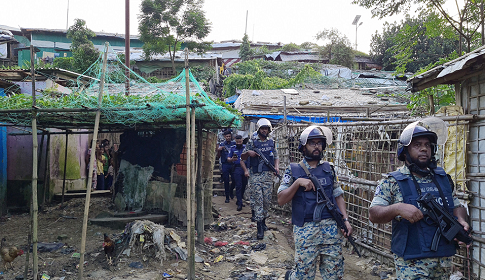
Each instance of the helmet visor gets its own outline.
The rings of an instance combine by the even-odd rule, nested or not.
[[[316,128],[320,130],[321,130],[326,139],[326,144],[327,146],[331,144],[332,142],[332,138],[333,136],[331,130],[327,127],[323,126],[319,126],[313,125],[314,126],[307,127],[302,133],[300,137],[301,145],[306,145],[308,138],[312,130]]]
[[[407,146],[411,143],[416,126],[421,126],[432,132],[436,133],[437,137],[437,145],[443,145],[446,141],[448,136],[448,132],[446,123],[442,120],[436,117],[430,117],[414,122],[408,125],[403,131],[399,139],[399,141],[403,146]]]

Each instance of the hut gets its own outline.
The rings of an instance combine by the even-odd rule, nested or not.
[[[442,84],[454,85],[456,105],[459,106],[454,122],[463,124],[465,133],[462,146],[465,150],[464,156],[458,159],[456,164],[464,167],[462,179],[458,184],[462,184],[463,198],[467,203],[470,219],[470,224],[473,229],[473,245],[471,249],[471,275],[472,279],[485,279],[485,223],[484,219],[485,215],[485,160],[483,152],[485,145],[485,47],[481,47],[454,60],[438,66],[424,73],[418,75],[408,80],[408,87],[413,93]],[[473,117],[464,123],[463,118],[467,115]],[[430,105],[434,100],[430,99]]]

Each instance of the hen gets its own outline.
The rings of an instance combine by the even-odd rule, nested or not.
[[[104,248],[105,255],[107,259],[108,264],[111,265],[113,264],[112,258],[113,258],[115,251],[115,242],[110,239],[106,233],[104,235],[103,249]]]
[[[10,265],[10,268],[13,268],[12,262],[14,261],[16,257],[20,256],[24,253],[22,249],[18,249],[14,246],[7,246],[6,244],[6,240],[4,237],[1,241],[0,248],[0,255],[2,259],[5,270],[7,270],[7,263],[11,264]]]

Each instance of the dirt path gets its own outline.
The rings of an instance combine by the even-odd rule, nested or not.
[[[256,279],[283,279],[284,272],[293,265],[293,249],[292,228],[289,223],[290,218],[273,214],[267,221],[270,230],[266,232],[264,240],[257,241],[255,224],[250,221],[251,212],[248,205],[241,212],[236,211],[235,199],[226,204],[223,197],[213,197],[214,208],[221,216],[205,233],[205,237],[209,237],[214,241],[209,244],[196,244],[197,256],[201,257],[202,262],[196,264],[196,279]],[[82,220],[84,208],[84,199],[73,199],[68,201],[63,209],[55,205],[39,213],[39,242],[52,244],[56,242],[65,244],[62,248],[52,252],[39,252],[39,275],[46,274],[53,280],[63,280],[78,279],[77,268],[79,261],[73,254],[79,252],[81,240]],[[84,270],[85,279],[108,279],[112,280],[131,279],[164,279],[163,273],[167,273],[182,280],[186,274],[187,263],[174,253],[167,252],[167,259],[160,265],[160,261],[143,252],[134,251],[129,257],[122,254],[116,259],[114,267],[107,265],[102,246],[104,232],[115,238],[120,236],[122,231],[94,225],[88,225],[85,259],[87,263]],[[26,250],[28,225],[28,214],[4,216],[0,218],[0,237],[6,237],[8,243]],[[354,255],[350,255],[348,248],[345,248],[345,279],[381,279],[380,277],[371,275],[370,271],[375,267],[371,259],[360,259]],[[0,279],[10,280],[22,279],[26,257],[25,253],[14,261],[14,269],[6,271],[0,266]],[[112,206],[109,198],[92,198],[89,217],[93,218],[104,211],[112,211]],[[185,242],[185,227],[173,229]],[[217,248],[216,241],[228,242]],[[31,270],[27,279],[32,279]]]

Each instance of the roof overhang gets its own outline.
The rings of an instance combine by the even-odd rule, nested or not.
[[[485,45],[465,55],[418,75],[407,80],[408,84],[407,91],[416,92],[441,84],[455,84],[465,79],[479,74],[485,71]]]

